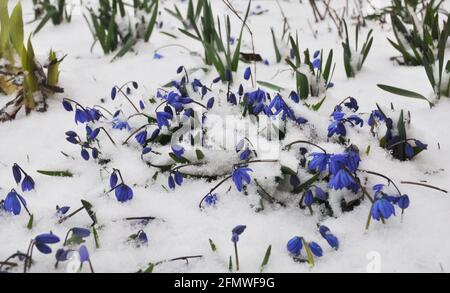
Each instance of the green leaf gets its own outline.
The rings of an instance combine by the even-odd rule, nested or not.
[[[22,55],[22,51],[24,47],[24,31],[23,26],[22,9],[21,2],[19,2],[15,7],[12,12],[10,19],[10,28],[9,26],[11,40],[15,49],[19,56],[20,56]]]
[[[270,244],[267,249],[261,265],[260,268],[260,272],[263,272],[264,269],[267,265],[269,261],[271,253],[271,249],[272,247]]]
[[[273,90],[278,92],[283,91],[286,89],[282,87],[269,82],[263,81],[257,81],[258,84],[262,86]]]
[[[42,19],[36,28],[33,33],[34,35],[38,33],[52,17],[58,14],[58,13],[55,9],[48,11],[47,13]]]
[[[99,240],[99,236],[96,228],[94,227],[96,226],[92,226],[92,228],[94,239],[95,245],[98,250],[100,247]]]
[[[285,174],[293,176],[297,176],[297,172],[296,172],[290,168],[286,166],[283,166],[282,164],[281,169],[282,174]]]
[[[430,108],[434,106],[435,105],[422,95],[418,93],[411,91],[399,88],[381,84],[378,84],[377,86],[382,89],[393,94],[411,98],[424,100],[428,102],[430,106]]]
[[[217,251],[217,248],[215,244],[212,239],[209,239],[209,243],[212,251],[215,252]]]
[[[315,264],[314,257],[310,249],[309,244],[310,243],[308,243],[302,238],[307,255],[308,262],[312,268]]]
[[[114,60],[117,58],[123,57],[127,52],[131,50],[136,43],[136,39],[134,37],[130,37],[127,41],[119,51],[114,57],[113,60]]]
[[[229,272],[232,272],[233,270],[233,265],[232,258],[230,255],[229,260],[228,268]]]
[[[273,28],[271,28],[272,38],[274,48],[276,57],[277,63],[280,63],[282,58],[281,55],[281,54],[278,47],[275,35]]]
[[[93,222],[92,226],[93,224],[94,226],[97,222],[96,214],[93,210],[93,205],[89,202],[85,200],[81,200],[81,202],[84,208]]]
[[[317,112],[321,107],[326,99],[326,97],[325,97],[323,98],[322,99],[322,100],[316,104],[315,104],[310,107],[312,110]]]
[[[204,159],[205,156],[203,152],[202,151],[197,149],[196,151],[196,155],[197,159],[198,160],[200,161]]]
[[[189,160],[183,157],[178,157],[173,153],[169,153],[170,158],[176,162],[177,163],[185,164],[190,162]]]
[[[154,29],[154,27],[156,23],[158,13],[158,9],[159,1],[157,0],[156,3],[153,8],[153,12],[150,20],[146,31],[144,37],[145,42],[148,42],[151,36]]]
[[[33,214],[32,214],[29,219],[27,226],[27,229],[31,230],[33,228],[34,216]]]
[[[57,177],[73,177],[73,174],[69,171],[51,171],[41,170],[37,170],[37,172],[43,175]]]
[[[153,273],[153,272],[155,265],[153,263],[149,263],[148,267],[142,272],[145,273]]]

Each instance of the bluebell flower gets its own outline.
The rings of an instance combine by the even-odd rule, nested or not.
[[[57,206],[56,209],[56,215],[59,217],[61,217],[67,213],[70,209],[70,207],[69,206],[65,206],[61,207]]]
[[[178,145],[172,145],[171,148],[174,155],[178,158],[182,158],[183,154],[184,154],[185,150],[182,146]]]
[[[290,185],[295,188],[299,186],[301,183],[299,178],[297,178],[299,177],[295,175],[291,175],[290,178]]]
[[[405,143],[404,149],[406,157],[408,158],[412,158],[414,155],[414,150],[410,143]]]
[[[225,71],[225,81],[230,82],[232,79],[232,75],[231,70],[227,69]]]
[[[117,87],[115,86],[111,89],[111,93],[110,95],[112,100],[114,100],[116,98],[117,94]]]
[[[75,114],[75,120],[76,124],[81,123],[81,124],[85,123],[90,120],[89,119],[88,115],[84,110],[80,109],[76,109]]]
[[[88,135],[89,140],[95,140],[97,137],[100,131],[100,128],[95,128],[94,130],[90,131],[90,133]]]
[[[147,234],[143,231],[142,230],[138,232],[137,236],[138,246],[145,245],[147,245],[149,240],[148,239]]]
[[[329,187],[334,189],[337,190],[341,190],[341,189],[350,187],[351,185],[356,183],[352,176],[346,170],[342,169],[341,169],[334,175],[332,177],[329,182]]]
[[[151,152],[152,152],[152,148],[150,147],[145,147],[144,149],[143,147],[142,154],[143,155],[145,155]]]
[[[115,188],[115,195],[117,200],[122,203],[131,200],[133,197],[133,190],[128,186],[123,183],[121,184]]]
[[[329,89],[334,87],[334,83],[333,82],[329,82],[326,87],[328,89]]]
[[[297,236],[295,236],[287,242],[287,249],[291,255],[295,256],[297,257],[301,255],[301,251],[303,247],[303,245],[301,237]]]
[[[395,209],[393,205],[389,201],[384,198],[379,198],[381,199],[376,200],[373,205],[371,210],[372,218],[378,221],[379,221],[382,216],[384,218],[382,219],[387,219],[393,215],[395,215]]]
[[[22,177],[22,173],[20,167],[16,164],[14,164],[12,168],[13,176],[16,183],[19,184],[21,181]]]
[[[351,121],[352,122],[356,125],[360,125],[358,126],[362,127],[364,123],[363,119],[362,119],[356,115],[352,115],[348,117],[347,116],[347,120]]]
[[[65,110],[69,112],[73,111],[73,109],[72,105],[69,101],[65,100],[64,101],[63,99],[62,104]]]
[[[310,162],[308,167],[311,171],[315,170],[316,171],[320,174],[324,172],[327,168],[329,161],[330,157],[328,154],[322,153],[313,153],[311,154],[312,158]]]
[[[250,158],[251,154],[250,148],[249,150],[248,148],[246,149],[241,153],[239,157],[240,157],[240,160],[248,160]]]
[[[232,242],[237,243],[239,240],[239,236],[245,231],[246,227],[245,225],[239,225],[232,229]]]
[[[172,120],[173,116],[173,114],[168,113],[164,111],[165,112],[157,112],[156,115],[158,127],[161,128],[164,126],[170,127],[169,126],[169,121]]]
[[[89,252],[88,251],[85,245],[81,245],[78,250],[80,261],[82,263],[90,260]]]
[[[416,146],[417,147],[423,150],[425,150],[429,147],[427,146],[429,145],[425,144],[419,140],[415,139],[414,141]]]
[[[144,131],[139,132],[135,137],[136,140],[139,144],[144,145],[146,143],[147,139],[147,134],[148,136],[147,130],[142,130]]]
[[[384,184],[377,184],[373,186],[373,190],[375,191],[375,195],[374,193],[375,197],[376,197],[381,193],[384,188]]]
[[[314,242],[310,242],[309,245],[309,247],[311,251],[316,257],[320,257],[323,256],[323,251],[321,247],[316,243]]]
[[[208,194],[205,198],[205,202],[208,206],[212,206],[215,205],[218,199],[217,196],[217,194],[210,194],[212,193]]]
[[[328,243],[331,247],[337,250],[338,250],[339,246],[339,242],[336,236],[333,235],[328,227],[327,227],[323,225],[319,227],[319,231],[321,235]]]
[[[26,175],[23,180],[21,186],[23,192],[30,191],[34,189],[35,185],[35,183],[33,179],[28,175]]]
[[[228,98],[228,102],[233,105],[237,105],[237,99],[235,95],[236,94],[231,93]]]
[[[212,109],[214,105],[215,100],[214,97],[212,97],[208,100],[207,105],[207,109]]]
[[[251,75],[251,68],[249,67],[248,66],[245,70],[244,75],[244,79],[248,81],[250,79]]]
[[[249,184],[251,180],[251,178],[248,172],[253,172],[253,170],[249,168],[245,167],[242,167],[235,169],[232,175],[232,179],[238,191],[241,192],[243,188],[244,184]]]
[[[345,106],[355,112],[359,109],[359,107],[358,103],[356,99],[352,97],[349,97],[348,100],[348,102],[344,103]]]
[[[183,182],[183,177],[182,173],[178,172],[176,172],[174,176],[175,182],[177,185],[181,186]]]
[[[176,185],[175,186],[175,181],[172,175],[169,175],[168,180],[168,185],[170,189],[175,189]]]
[[[21,211],[22,203],[26,205],[26,202],[24,198],[18,194],[15,190],[11,190],[7,195],[4,201],[3,205],[3,209],[8,212],[12,213],[15,215],[19,215]]]
[[[370,115],[368,121],[368,125],[373,127],[376,123],[380,121],[384,121],[384,117],[381,111],[377,110],[373,110]]]
[[[193,91],[196,92],[198,92],[198,89],[202,87],[203,85],[199,79],[194,79],[191,83]]]
[[[316,50],[313,55],[313,58],[316,59],[319,57],[321,52],[318,50]]]
[[[58,249],[55,254],[55,257],[58,262],[63,262],[68,260],[69,259],[69,255],[71,252],[71,250],[59,249]]]
[[[314,196],[311,190],[308,189],[305,193],[304,196],[304,204],[307,206],[311,206],[313,204],[314,200]]]
[[[213,78],[213,83],[218,83],[221,79],[220,75],[218,78],[217,76],[214,80]]]
[[[132,81],[132,83],[131,83],[134,89],[138,89],[138,83],[136,81]]]
[[[113,126],[112,128],[121,130],[125,129],[129,131],[131,130],[131,128],[128,122],[129,121],[123,121],[116,117],[117,118],[114,118],[112,122]]]
[[[339,120],[335,120],[329,125],[328,130],[328,137],[331,137],[336,134],[340,136],[346,136],[346,129],[344,124]]]
[[[208,88],[207,87],[203,85],[201,90],[202,96],[203,97],[207,94]]]
[[[323,189],[319,187],[315,187],[315,193],[317,198],[324,201],[328,199],[328,193],[326,193]]]
[[[321,60],[319,59],[315,59],[312,64],[314,69],[319,69],[321,65]]]
[[[34,244],[39,251],[44,254],[50,254],[52,251],[48,244],[54,244],[59,242],[60,241],[59,237],[51,233],[47,233],[45,234],[41,234],[35,237],[34,242]]]
[[[155,51],[153,58],[154,59],[158,60],[164,58],[164,56],[156,52]]]
[[[180,66],[178,67],[176,72],[178,73],[176,74],[180,74],[184,69],[184,66]]]
[[[156,139],[160,133],[160,129],[158,128],[154,130],[149,140],[152,141]]]
[[[73,234],[74,235],[80,238],[84,238],[89,237],[91,233],[89,229],[76,227],[74,228],[71,229],[71,230]]]
[[[407,194],[403,195],[398,198],[397,204],[402,210],[407,209],[410,205],[410,200]]]
[[[84,160],[88,161],[90,157],[89,152],[84,148],[82,148],[81,151],[81,156]]]
[[[294,91],[291,91],[290,95],[289,96],[292,100],[293,101],[296,103],[299,103],[300,99],[299,95]]]
[[[139,106],[142,111],[143,109],[144,111],[145,107],[144,101],[140,100],[139,102]]]

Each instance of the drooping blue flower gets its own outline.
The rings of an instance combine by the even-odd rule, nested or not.
[[[110,187],[113,188],[117,186],[118,180],[117,172],[116,170],[111,174],[110,179]]]
[[[414,155],[414,150],[410,143],[405,143],[405,147],[404,148],[405,154],[407,158],[412,158]]]
[[[233,105],[237,105],[237,99],[235,94],[233,93],[231,93],[228,98],[228,102]]]
[[[381,199],[376,200],[373,205],[371,210],[372,218],[378,221],[383,217],[383,219],[387,219],[393,215],[395,215],[395,209],[393,205],[389,201],[384,198],[379,198]]]
[[[370,115],[368,120],[368,124],[369,126],[373,126],[378,122],[384,121],[384,116],[381,111],[377,110],[373,110]]]
[[[71,230],[74,235],[80,238],[84,238],[89,237],[91,233],[89,229],[77,227],[73,228]]]
[[[185,150],[181,145],[172,145],[171,148],[174,155],[178,158],[182,158],[183,154],[184,154]]]
[[[251,154],[250,148],[249,150],[248,148],[246,149],[242,152],[241,153],[239,156],[240,158],[240,160],[248,160]]]
[[[323,251],[321,247],[315,242],[310,242],[309,245],[309,247],[311,251],[316,257],[320,257],[323,256]]]
[[[69,255],[71,251],[69,250],[62,249],[58,249],[55,254],[55,257],[58,262],[63,262],[68,260],[69,259]]]
[[[89,261],[90,258],[89,253],[85,245],[81,245],[79,249],[78,250],[80,261],[82,263],[84,262]]]
[[[319,59],[315,59],[312,64],[314,69],[319,69],[321,65],[321,60]]]
[[[61,207],[57,206],[56,211],[57,216],[62,216],[66,214],[70,209],[70,207],[69,206],[65,206]]]
[[[416,147],[417,147],[423,150],[426,150],[428,147],[428,145],[424,143],[417,139],[414,140]]]
[[[208,194],[205,198],[205,202],[208,206],[212,206],[215,205],[218,199],[217,196],[217,194]]]
[[[113,130],[114,129],[122,130],[125,129],[129,131],[131,130],[131,128],[128,122],[129,121],[122,121],[118,117],[114,118],[112,122],[113,126]]]
[[[309,164],[308,168],[312,171],[314,170],[318,172],[319,174],[324,172],[326,170],[329,163],[330,156],[328,154],[322,153],[313,153],[311,154],[312,158]]]
[[[239,240],[239,236],[245,231],[246,227],[246,225],[239,225],[232,229],[232,242],[237,243]]]
[[[142,231],[139,231],[137,236],[138,246],[145,245],[147,245],[149,240],[148,239],[147,235],[144,231],[140,230]]]
[[[89,152],[84,148],[82,148],[81,152],[81,156],[84,160],[88,161],[90,157]]]
[[[35,183],[33,179],[28,175],[26,175],[23,180],[21,186],[23,192],[30,191],[34,189],[35,185]]]
[[[349,116],[348,116],[347,120],[352,122],[356,125],[361,127],[365,124],[364,123],[363,119],[362,119],[356,115],[351,115]]]
[[[62,104],[65,110],[69,112],[73,111],[73,109],[72,105],[69,101],[65,100],[64,101],[63,99]]]
[[[116,98],[117,94],[117,88],[115,85],[111,90],[111,95],[110,95],[112,100],[114,100]]]
[[[301,237],[297,236],[295,236],[287,242],[287,249],[291,255],[295,256],[297,257],[301,255],[301,251],[303,247],[303,245]]]
[[[299,186],[301,183],[299,177],[295,175],[291,175],[290,178],[290,185],[295,188]]]
[[[251,68],[249,67],[248,66],[245,70],[244,75],[244,79],[248,81],[250,79],[251,75]]]
[[[345,125],[339,120],[335,120],[329,125],[328,130],[328,137],[331,137],[336,134],[340,136],[346,136],[347,131],[346,130]]]
[[[315,188],[315,193],[317,198],[324,201],[328,199],[328,193],[325,192],[322,188],[318,187]]]
[[[207,105],[207,109],[212,109],[214,105],[215,100],[214,97],[212,97],[208,100]]]
[[[168,180],[168,185],[170,189],[175,189],[176,185],[175,186],[175,181],[172,175],[169,175]]]
[[[178,172],[176,172],[174,176],[175,182],[177,185],[181,186],[183,182],[183,177],[182,173]]]
[[[410,205],[410,200],[407,194],[403,195],[398,198],[397,204],[402,210],[407,209]]]
[[[164,58],[164,56],[156,52],[155,51],[153,58],[154,59],[158,60]]]
[[[358,103],[356,99],[352,97],[349,97],[348,100],[348,102],[344,103],[345,106],[355,112],[358,111],[359,107]]]
[[[313,58],[316,59],[320,56],[320,52],[321,54],[320,50],[316,50],[313,55]]]
[[[329,187],[334,189],[336,190],[340,190],[344,188],[348,188],[352,186],[351,185],[356,183],[352,176],[346,170],[342,169],[332,176],[329,182]]]
[[[232,179],[238,191],[241,192],[243,188],[244,184],[249,184],[251,180],[251,178],[248,172],[253,172],[253,170],[249,168],[245,167],[242,167],[235,169],[232,175]]]
[[[90,120],[89,119],[88,115],[84,110],[80,109],[76,109],[75,114],[75,120],[76,124],[81,123],[81,124],[85,123]]]
[[[115,188],[115,193],[116,199],[120,202],[126,202],[132,199],[133,197],[133,190],[127,185],[123,183],[121,184]]]
[[[292,100],[293,101],[296,103],[299,103],[300,99],[299,95],[294,91],[291,91],[290,95],[289,96]]]
[[[136,140],[139,144],[144,145],[146,143],[147,139],[147,134],[148,136],[147,130],[142,130],[144,131],[139,132],[135,137]]]
[[[319,231],[321,235],[328,243],[331,247],[337,250],[338,250],[339,246],[339,242],[336,236],[333,235],[328,227],[322,225],[319,227]]]
[[[14,164],[12,168],[13,176],[15,180],[15,181],[18,185],[21,180],[22,178],[22,173],[20,167],[16,164]]]
[[[314,201],[314,196],[311,190],[309,189],[305,192],[304,199],[304,204],[307,206],[311,206]]]
[[[55,235],[52,233],[47,233],[45,234],[41,234],[35,237],[34,242],[34,243],[36,247],[41,253],[46,254],[50,254],[52,251],[48,244],[54,244],[59,242],[60,241],[59,237]]]
[[[4,201],[3,205],[3,209],[8,212],[12,213],[15,215],[19,215],[21,211],[21,206],[22,208],[21,200],[25,205],[26,203],[25,199],[18,194],[15,190],[11,190],[7,195]]]
[[[169,122],[171,119],[172,121],[173,115],[164,111],[165,112],[157,112],[156,115],[158,127],[161,128],[164,126],[170,127]]]

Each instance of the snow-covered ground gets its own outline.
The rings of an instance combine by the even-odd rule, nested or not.
[[[74,124],[73,114],[65,111],[61,104],[62,98],[68,97],[86,106],[100,104],[111,111],[121,108],[131,114],[133,110],[121,96],[112,101],[110,97],[111,88],[131,80],[137,81],[140,87],[132,96],[135,102],[154,97],[158,88],[175,78],[177,69],[181,64],[190,69],[204,65],[201,57],[193,56],[180,47],[169,46],[157,51],[164,58],[154,59],[155,50],[167,45],[180,44],[203,55],[201,45],[178,32],[179,22],[162,9],[176,3],[185,10],[186,2],[161,0],[159,20],[164,22],[162,30],[177,34],[177,40],[155,31],[149,43],[138,42],[134,51],[113,62],[110,56],[104,56],[98,44],[91,53],[92,36],[78,6],[74,11],[72,22],[54,26],[49,23],[32,39],[37,56],[44,58],[50,48],[67,55],[61,66],[61,85],[66,92],[49,99],[49,112],[26,115],[22,113],[13,121],[0,124],[0,198],[4,198],[12,187],[17,188],[10,168],[16,162],[35,179],[36,189],[23,195],[34,215],[34,227],[30,231],[26,226],[28,218],[24,211],[17,217],[0,212],[0,261],[19,250],[25,252],[30,240],[38,234],[51,231],[62,238],[70,227],[84,227],[90,224],[88,216],[82,212],[61,224],[56,224],[55,206],[70,206],[72,211],[80,207],[80,198],[93,203],[98,218],[100,247],[96,249],[93,236],[87,238],[86,245],[96,272],[135,272],[146,267],[148,263],[188,255],[203,255],[203,259],[165,263],[156,267],[154,272],[228,272],[228,258],[235,255],[230,231],[238,224],[248,226],[239,241],[240,272],[258,272],[267,246],[272,244],[272,253],[265,272],[365,272],[378,260],[381,272],[438,272],[450,270],[450,232],[447,224],[450,220],[450,201],[447,194],[418,186],[397,183],[403,181],[423,182],[450,190],[450,146],[449,127],[450,99],[444,98],[431,110],[423,101],[403,98],[389,94],[378,88],[376,84],[387,84],[407,88],[430,96],[432,91],[422,67],[403,67],[389,59],[397,54],[386,38],[393,35],[390,24],[368,23],[361,34],[365,36],[370,28],[374,28],[374,45],[362,70],[354,79],[347,79],[343,66],[341,41],[330,18],[316,24],[308,1],[279,1],[291,27],[291,32],[298,32],[301,50],[335,49],[336,69],[333,80],[335,87],[328,91],[326,101],[317,113],[297,105],[296,111],[309,120],[306,127],[291,132],[285,142],[308,138],[313,129],[317,136],[316,142],[331,152],[341,152],[345,149],[331,140],[326,143],[327,129],[334,106],[350,95],[358,100],[361,113],[369,113],[376,108],[376,103],[387,109],[393,104],[396,109],[410,111],[412,120],[409,135],[428,144],[428,149],[410,161],[402,162],[394,159],[371,135],[368,127],[350,129],[348,137],[363,153],[370,144],[370,155],[362,154],[361,168],[378,172],[391,177],[412,200],[402,219],[399,209],[396,216],[383,223],[374,221],[367,232],[365,226],[371,205],[367,200],[350,212],[340,213],[339,200],[349,191],[330,191],[330,204],[336,208],[334,217],[325,217],[298,208],[299,198],[280,193],[279,198],[287,198],[288,207],[266,204],[263,211],[257,212],[260,197],[253,182],[248,189],[248,196],[238,192],[230,180],[217,191],[219,199],[215,206],[200,210],[197,203],[217,183],[185,178],[183,186],[167,191],[167,173],[151,179],[157,169],[148,166],[141,160],[139,146],[134,141],[127,146],[111,146],[103,136],[102,150],[112,161],[106,166],[82,159],[79,154],[80,148],[65,141],[65,132],[71,129],[83,134],[84,126]],[[266,13],[250,16],[248,23],[253,32],[256,51],[271,64],[257,63],[257,79],[283,86],[287,89],[285,97],[295,88],[295,81],[285,62],[276,65],[270,27],[280,36],[283,19],[276,1],[253,1],[252,11],[268,9]],[[313,269],[308,264],[294,262],[285,245],[295,234],[320,244],[324,250],[324,256],[317,259]],[[134,189],[134,199],[125,203],[118,203],[113,194],[107,195],[111,168],[120,169],[126,181]],[[210,163],[206,169],[222,171],[227,162],[239,160],[233,152],[205,152]],[[55,257],[34,252],[31,272],[54,272]],[[241,115],[226,103],[226,92],[217,92],[213,114],[235,114],[236,120],[241,121]],[[339,251],[332,250],[316,229],[318,223],[328,226],[340,241]],[[272,164],[254,164],[252,177],[263,178],[277,175],[279,167]],[[235,35],[240,26],[239,20],[219,0],[213,0],[214,12],[219,15],[230,14]],[[144,229],[149,239],[148,245],[138,248],[127,242],[128,236]],[[72,178],[51,177],[38,174],[36,170],[68,170],[75,174]],[[145,226],[135,226],[121,218],[151,216],[159,218]],[[111,124],[104,123],[116,141],[123,141],[130,133],[111,129]],[[209,83],[216,76],[215,70],[205,73],[198,71],[191,75]],[[31,1],[23,1],[25,22],[33,19]],[[248,91],[252,84],[242,79],[246,65],[241,63],[238,75]],[[251,52],[250,36],[244,33],[243,52]],[[245,11],[247,1],[231,1],[241,14]],[[296,166],[298,158],[294,155],[279,158]],[[222,127],[210,119],[210,127],[219,136]],[[387,182],[370,176],[367,186]],[[137,128],[145,121],[140,118],[130,121],[131,126]],[[217,252],[211,251],[208,239],[212,239],[217,246]],[[26,32],[32,32],[37,23],[26,24]],[[0,106],[12,97],[0,96]],[[330,1],[337,8],[346,1]],[[286,54],[290,48],[280,43],[281,50]],[[264,159],[279,159],[268,154],[263,154]],[[315,39],[308,23],[318,32]],[[371,1],[385,6],[389,1]],[[56,272],[66,272],[63,263]],[[52,246],[54,251],[61,246],[60,242]],[[366,123],[369,115],[361,114]],[[158,149],[167,152],[168,147]]]

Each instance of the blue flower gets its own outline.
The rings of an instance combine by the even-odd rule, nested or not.
[[[65,110],[69,112],[73,111],[73,108],[70,102],[66,100],[64,100],[63,99],[62,104]]]
[[[158,60],[164,58],[164,56],[156,52],[155,51],[153,58],[154,59]]]
[[[321,52],[318,50],[316,50],[313,55],[313,58],[316,59],[319,57]]]
[[[91,232],[90,231],[89,229],[76,227],[74,228],[71,229],[71,230],[73,234],[74,235],[80,238],[84,238],[89,237]]]
[[[78,251],[81,264],[82,263],[88,261],[89,261],[90,258],[89,253],[85,245],[81,245]]]
[[[20,182],[22,177],[22,173],[20,167],[16,164],[14,164],[12,168],[13,176],[15,180],[15,181],[18,185],[19,183]]]
[[[127,121],[123,121],[116,117],[117,118],[114,118],[112,122],[113,126],[112,128],[121,130],[125,129],[129,131],[132,129]]]
[[[90,157],[89,152],[84,148],[82,148],[81,152],[81,156],[84,160],[88,161]]]
[[[323,251],[321,247],[316,243],[314,242],[310,242],[309,245],[309,247],[311,251],[316,257],[320,257],[323,256]]]
[[[372,218],[378,221],[379,221],[382,216],[384,218],[382,219],[387,219],[393,215],[395,215],[395,209],[393,205],[389,201],[384,198],[383,198],[376,200],[371,209]]]
[[[11,190],[6,197],[4,202],[3,205],[3,209],[8,212],[12,213],[15,215],[19,215],[21,211],[21,202],[23,202],[26,206],[26,202],[25,199],[18,194],[15,190]]]
[[[84,123],[88,121],[89,121],[89,117],[87,113],[84,110],[80,109],[76,109],[75,114],[75,121],[77,125],[78,123],[78,122],[83,124]]]
[[[244,79],[248,81],[250,79],[251,75],[251,68],[249,67],[248,66],[245,70],[244,75]]]
[[[122,203],[131,200],[133,197],[133,190],[128,186],[122,183],[123,184],[121,184],[115,188],[115,195],[117,200]]]
[[[311,206],[314,200],[314,196],[311,190],[307,190],[304,195],[304,202],[306,206]]]
[[[69,253],[72,251],[63,249],[58,249],[55,254],[55,257],[58,262],[63,262],[68,260],[69,258]]]
[[[313,157],[309,164],[308,168],[312,171],[314,170],[318,172],[319,174],[325,171],[327,168],[329,161],[330,157],[328,154],[322,153],[312,153],[311,156]]]
[[[328,199],[328,193],[325,192],[322,188],[318,187],[315,188],[316,197],[320,199],[320,200],[324,200],[324,201]]]
[[[340,136],[346,136],[346,129],[342,121],[336,120],[329,125],[328,130],[328,137],[331,137],[336,134]]]
[[[183,177],[182,173],[178,172],[176,172],[174,176],[175,182],[177,185],[181,186],[183,182]]]
[[[416,146],[417,147],[423,150],[425,150],[429,147],[427,146],[429,145],[425,144],[419,140],[415,139],[414,141]]]
[[[172,145],[171,148],[174,155],[178,158],[182,158],[183,154],[184,154],[185,150],[182,146],[178,145]]]
[[[312,64],[314,69],[319,69],[321,65],[321,60],[319,59],[315,59]]]
[[[26,175],[23,180],[21,185],[22,191],[30,191],[34,189],[35,185],[35,183],[33,179],[28,175]]]
[[[111,174],[110,179],[110,186],[111,188],[115,188],[117,186],[118,180],[117,172],[115,169],[114,172]]]
[[[322,226],[319,227],[319,231],[321,235],[328,243],[331,247],[337,250],[338,250],[339,246],[339,242],[336,236],[333,235],[328,227],[322,225]]]
[[[239,225],[232,229],[232,242],[237,243],[239,240],[239,236],[245,231],[246,227],[245,225]]]
[[[347,170],[341,169],[334,175],[332,177],[329,182],[329,187],[338,190],[345,188],[349,188],[352,185],[356,183],[352,176],[351,177]]]
[[[289,96],[292,100],[293,101],[296,103],[299,103],[300,99],[300,98],[296,92],[295,91],[291,91],[290,95]]]
[[[248,148],[246,149],[241,153],[239,157],[240,157],[240,160],[248,160],[251,154],[250,148],[249,150]]]
[[[414,150],[410,143],[405,143],[405,147],[404,148],[405,154],[407,158],[412,158],[414,155]]]
[[[410,200],[407,194],[404,195],[398,198],[397,205],[403,210],[408,208],[410,204]]]
[[[116,98],[117,92],[117,88],[118,87],[114,86],[111,91],[111,94],[110,95],[112,100],[114,100]]]
[[[377,110],[373,110],[370,115],[368,121],[368,125],[370,126],[374,126],[377,122],[384,121],[384,116],[381,111]]]
[[[212,97],[208,100],[207,105],[207,109],[212,109],[214,105],[215,99],[214,101],[214,97]]]
[[[148,132],[147,134],[147,130],[146,130],[139,132],[135,137],[136,140],[139,144],[144,145],[146,143]]]
[[[164,111],[165,112],[157,112],[156,115],[158,127],[161,128],[164,126],[170,127],[169,126],[169,120],[172,120],[173,116],[173,115]]]
[[[294,187],[294,188],[298,187],[301,183],[299,178],[297,178],[299,177],[295,175],[291,175],[290,178],[290,185]]]
[[[56,210],[57,216],[62,216],[66,214],[70,209],[70,207],[69,206],[65,206],[61,207],[57,206]]]
[[[168,180],[168,185],[170,189],[175,189],[176,185],[175,187],[175,181],[172,175],[169,175]]]
[[[207,205],[211,206],[215,205],[218,199],[216,194],[208,194],[205,198],[205,200],[204,200]]]
[[[356,99],[352,97],[349,97],[348,99],[349,101],[343,104],[347,107],[355,112],[359,109],[358,103]]]
[[[138,246],[145,245],[147,245],[149,240],[148,239],[147,234],[143,231],[142,230],[138,232],[137,236]]]
[[[242,167],[235,169],[232,175],[232,179],[238,191],[241,192],[243,188],[244,184],[249,184],[251,180],[251,178],[248,172],[253,172],[253,170],[249,168],[245,167]]]
[[[297,256],[297,257],[301,255],[301,251],[303,247],[303,245],[301,237],[297,236],[295,236],[287,242],[287,249],[291,255],[292,254],[293,256]]]
[[[35,237],[34,242],[34,243],[36,247],[41,253],[46,254],[50,254],[52,251],[48,244],[54,244],[59,242],[61,240],[57,236],[51,233],[47,233],[45,234],[41,234]]]

